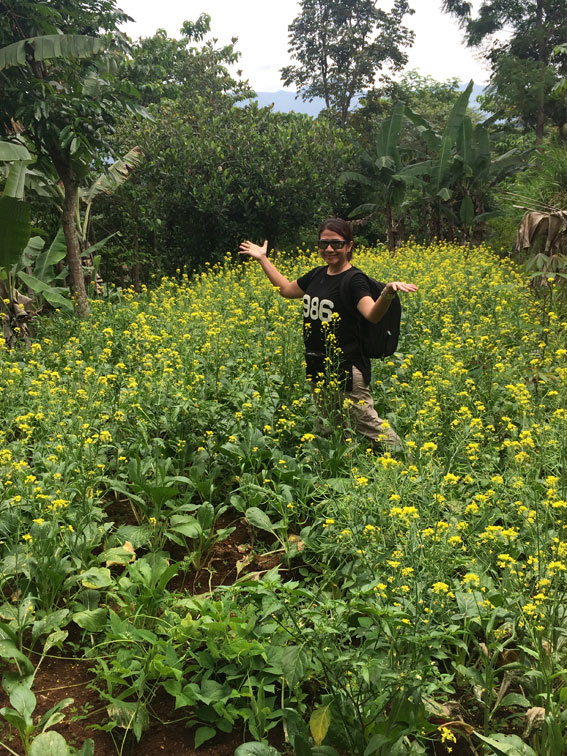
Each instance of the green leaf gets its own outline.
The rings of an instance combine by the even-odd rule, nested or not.
[[[471,198],[467,195],[463,199],[461,203],[460,208],[459,214],[461,222],[466,229],[470,228],[472,226],[475,215],[474,205]]]
[[[73,305],[71,301],[60,294],[58,290],[46,283],[40,280],[34,276],[19,270],[17,274],[20,279],[36,293],[40,294],[55,308],[61,307],[69,311],[73,311]]]
[[[483,742],[490,746],[497,756],[537,756],[536,752],[516,735],[495,734],[488,737],[481,735],[476,730],[473,734]]]
[[[207,531],[210,530],[214,523],[214,507],[210,502],[206,502],[202,504],[197,513],[197,519],[203,531]]]
[[[291,689],[301,680],[305,677],[306,667],[305,653],[300,646],[287,646],[284,650],[281,659],[281,664],[283,675]]]
[[[64,737],[56,731],[48,731],[40,734],[34,739],[29,750],[29,756],[69,756],[70,751]]]
[[[528,708],[532,705],[525,697],[520,694],[516,693],[509,693],[503,697],[499,704],[499,707],[514,706],[518,706]]]
[[[68,630],[58,629],[49,634],[44,643],[43,650],[45,654],[50,648],[55,647],[61,648],[63,643],[68,636]]]
[[[18,262],[27,244],[31,234],[31,212],[30,205],[25,201],[8,196],[0,196],[0,268],[9,269],[14,263]]]
[[[274,527],[268,515],[257,507],[251,507],[246,510],[246,518],[250,524],[259,529],[274,533]]]
[[[112,584],[112,578],[110,570],[107,568],[91,568],[80,575],[82,585],[87,588],[96,589],[106,588]]]
[[[149,717],[145,706],[141,703],[133,703],[121,701],[116,701],[115,703],[107,707],[107,713],[110,719],[118,726],[124,729],[132,729],[139,741],[142,731],[149,727]]]
[[[436,163],[436,167],[432,176],[432,186],[434,194],[444,199],[439,192],[445,184],[449,174],[451,154],[464,118],[473,86],[473,81],[471,80],[456,101],[448,117],[442,137],[439,152]]]
[[[47,283],[52,283],[48,279],[52,274],[52,266],[56,264],[66,257],[67,249],[63,229],[60,228],[52,243],[48,249],[42,253],[38,255],[33,268],[33,272],[36,278]]]
[[[27,721],[31,722],[32,715],[36,706],[36,698],[33,692],[25,685],[19,685],[13,689],[10,695],[10,703],[15,710]]]
[[[241,745],[234,751],[234,756],[279,756],[279,752],[271,746],[260,742],[249,742]]]
[[[194,748],[198,749],[203,743],[212,738],[216,735],[216,731],[214,728],[206,726],[201,726],[196,730],[194,738]]]
[[[201,525],[198,522],[195,517],[183,515],[179,515],[171,518],[170,525],[170,530],[177,532],[189,538],[197,538],[201,535],[202,531]]]
[[[330,705],[328,705],[314,710],[309,721],[309,727],[313,738],[317,746],[320,746],[326,735],[331,722]]]
[[[22,201],[24,200],[25,180],[28,163],[24,161],[13,162],[10,168],[6,180],[2,194],[7,197],[11,197]]]
[[[107,618],[107,611],[103,608],[99,608],[92,610],[85,610],[77,612],[72,615],[72,620],[80,627],[90,632],[99,632],[105,626]]]
[[[0,70],[13,66],[26,66],[26,53],[32,50],[34,59],[38,61],[56,58],[80,58],[89,57],[103,50],[105,45],[104,39],[82,35],[71,35],[53,34],[24,39],[0,49]]]
[[[17,664],[21,664],[27,674],[33,674],[34,670],[34,666],[21,651],[20,652],[13,641],[6,639],[0,639],[0,659],[3,659],[13,661]]]
[[[0,161],[10,162],[13,161],[21,161],[30,162],[32,161],[32,157],[27,149],[23,144],[8,142],[0,140]]]

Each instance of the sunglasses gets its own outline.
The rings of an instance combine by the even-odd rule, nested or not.
[[[339,239],[335,239],[327,240],[319,239],[317,242],[318,247],[321,252],[327,249],[329,245],[331,246],[334,251],[337,251],[345,246],[347,243],[346,241]]]

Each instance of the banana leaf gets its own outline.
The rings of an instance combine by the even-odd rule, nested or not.
[[[60,228],[54,240],[48,249],[40,253],[33,264],[33,272],[35,277],[41,281],[48,283],[50,279],[53,279],[53,265],[65,258],[67,251],[63,229]]]
[[[58,308],[62,308],[72,312],[74,308],[72,302],[61,294],[59,290],[40,280],[34,276],[19,270],[18,278],[37,294],[41,294],[46,301],[54,307]]]
[[[90,203],[96,196],[102,193],[110,194],[125,182],[129,177],[132,170],[139,165],[144,155],[142,148],[138,146],[133,148],[120,159],[114,162],[105,173],[101,174],[88,190],[86,193],[81,193],[81,197],[86,203]]]
[[[33,50],[33,56],[36,61],[40,61],[55,58],[78,58],[89,57],[105,48],[105,39],[79,35],[54,34],[41,36],[20,40],[0,49],[0,70],[13,66],[25,66],[27,62],[26,55],[30,48]]]
[[[20,259],[21,255],[27,244],[31,234],[31,212],[29,204],[25,201],[8,196],[0,196],[0,268],[8,269]]]
[[[452,150],[457,140],[458,133],[466,114],[466,111],[473,86],[473,81],[471,80],[465,89],[459,96],[450,112],[442,137],[437,162],[436,169],[432,175],[433,193],[438,195],[439,192],[444,186],[450,171]]]
[[[27,168],[29,161],[18,160],[12,163],[9,170],[3,192],[3,196],[23,200],[24,196],[25,180]]]
[[[22,144],[2,141],[0,139],[0,161],[10,162],[13,161],[23,161],[30,162],[32,161],[32,157],[26,147]]]
[[[382,125],[378,133],[376,143],[376,155],[383,157],[388,157],[394,160],[397,164],[399,160],[397,153],[398,142],[403,120],[405,105],[403,102],[396,102],[390,116]]]

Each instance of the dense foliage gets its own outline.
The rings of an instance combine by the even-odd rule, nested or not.
[[[557,309],[554,285],[537,296],[510,262],[498,260],[487,249],[442,244],[405,246],[395,257],[378,248],[358,251],[355,262],[378,278],[415,280],[421,291],[404,302],[403,338],[396,356],[375,366],[373,386],[379,408],[405,440],[408,458],[373,453],[356,439],[348,443],[333,424],[328,438],[316,430],[314,403],[303,377],[298,302],[281,299],[254,263],[223,263],[190,280],[185,274],[160,280],[154,290],[116,292],[110,300],[94,302],[89,324],[61,315],[45,322],[31,349],[1,352],[1,471],[2,656],[25,677],[5,677],[13,709],[33,710],[34,650],[51,654],[53,645],[92,659],[98,691],[120,748],[124,737],[140,738],[151,723],[153,699],[161,689],[194,730],[197,743],[237,727],[245,740],[265,740],[271,728],[285,718],[294,748],[312,749],[304,723],[310,718],[314,737],[352,754],[420,754],[433,739],[442,753],[456,738],[497,754],[516,745],[525,756],[560,756],[566,731],[562,675],[565,668],[566,483],[564,469],[567,454],[565,317]],[[214,549],[245,517],[256,537],[252,548],[245,528],[241,564],[225,586],[198,596],[189,595],[200,568],[215,572]],[[280,255],[279,264],[291,278],[317,263],[316,255]],[[263,551],[275,552],[281,568],[247,574]]]

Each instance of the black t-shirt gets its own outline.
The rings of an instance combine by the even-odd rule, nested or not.
[[[361,272],[355,273],[350,280],[347,291],[351,303],[343,303],[340,293],[341,281],[346,271],[335,275],[328,275],[326,267],[318,267],[296,280],[299,286],[304,291],[303,304],[303,325],[308,377],[313,380],[319,371],[325,373],[325,369],[317,370],[321,365],[325,365],[325,357],[330,357],[334,367],[338,363],[341,371],[346,379],[350,378],[352,364],[362,372],[366,382],[370,383],[370,359],[361,352],[358,337],[358,321],[361,316],[355,311],[360,298],[372,295],[366,278]]]

